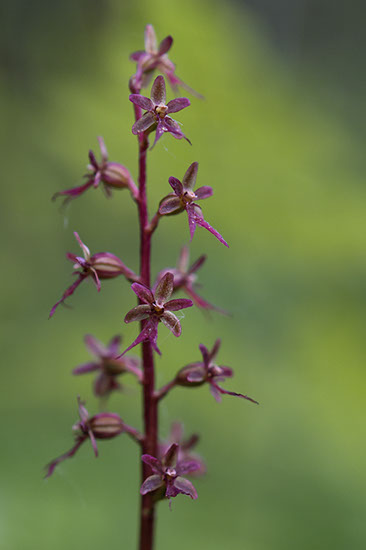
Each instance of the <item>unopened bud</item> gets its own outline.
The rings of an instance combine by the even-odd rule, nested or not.
[[[202,365],[196,363],[192,363],[182,368],[178,373],[175,380],[177,385],[186,386],[199,386],[203,384],[206,380],[206,371]]]
[[[98,276],[102,279],[113,278],[117,276],[122,274],[129,278],[133,277],[134,273],[125,266],[125,265],[118,257],[111,253],[105,252],[100,252],[102,253],[97,253],[92,256],[91,261],[92,266],[97,272]]]
[[[130,172],[122,165],[118,163],[112,162],[108,162],[102,172],[102,181],[107,185],[116,188],[124,188],[128,187],[131,180]]]

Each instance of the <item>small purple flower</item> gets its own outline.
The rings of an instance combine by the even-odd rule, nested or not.
[[[179,422],[172,422],[170,433],[167,439],[159,444],[159,459],[162,460],[165,454],[172,444],[174,443],[178,445],[178,453],[177,462],[190,462],[195,461],[197,464],[197,469],[191,475],[195,477],[206,474],[206,466],[202,459],[196,454],[191,452],[193,448],[197,445],[200,437],[196,434],[192,434],[188,439],[184,439],[183,434],[183,424]]]
[[[211,304],[202,298],[195,290],[195,285],[197,278],[196,272],[200,269],[206,260],[206,255],[200,256],[189,268],[189,250],[188,246],[183,246],[180,254],[176,268],[169,268],[160,272],[157,278],[157,284],[168,270],[174,275],[174,291],[183,290],[193,301],[195,305],[205,310],[215,310],[227,315],[226,311]]]
[[[203,186],[193,192],[196,181],[198,168],[198,163],[195,162],[190,165],[185,174],[182,182],[174,177],[169,177],[169,183],[174,191],[162,199],[159,206],[159,215],[168,215],[177,214],[185,210],[187,213],[190,233],[192,241],[197,224],[205,228],[210,232],[222,243],[228,247],[227,243],[223,238],[208,222],[204,220],[201,208],[195,201],[204,199],[212,196],[213,192],[212,188],[208,186]]]
[[[233,376],[233,371],[230,367],[224,366],[218,366],[214,361],[221,345],[221,340],[217,339],[210,353],[202,343],[199,347],[204,361],[189,364],[181,369],[178,373],[175,382],[178,385],[190,387],[200,386],[206,383],[210,384],[210,390],[217,402],[221,402],[221,395],[224,394],[240,397],[248,400],[254,403],[258,404],[258,402],[246,395],[225,390],[218,384]]]
[[[140,119],[136,121],[132,128],[132,133],[136,135],[142,132],[156,130],[155,141],[153,147],[165,132],[170,133],[174,138],[179,139],[183,138],[190,143],[189,139],[185,136],[180,127],[179,123],[174,120],[168,115],[179,111],[189,106],[191,102],[186,98],[177,98],[170,101],[166,104],[166,91],[164,77],[158,76],[154,82],[151,91],[151,99],[137,94],[131,94],[129,98],[131,102],[147,111]]]
[[[178,338],[181,334],[181,325],[177,316],[172,312],[193,306],[193,301],[186,299],[179,299],[169,300],[174,288],[174,278],[172,274],[168,272],[161,280],[154,293],[149,288],[142,284],[136,282],[132,284],[132,289],[140,300],[143,303],[130,310],[126,315],[124,321],[128,323],[135,321],[147,320],[142,331],[133,343],[123,352],[122,356],[128,351],[137,345],[144,341],[149,340],[157,353],[161,354],[157,345],[158,325],[161,321]]]
[[[91,255],[89,249],[81,240],[77,232],[74,232],[74,235],[83,252],[83,257],[77,256],[71,253],[66,254],[67,259],[73,262],[75,271],[72,273],[78,276],[77,280],[67,289],[59,301],[51,309],[49,316],[51,318],[59,304],[64,302],[67,297],[71,296],[84,279],[91,277],[99,293],[101,286],[100,279],[107,279],[114,278],[120,275],[124,275],[129,280],[136,280],[136,275],[116,256],[108,252],[102,252]]]
[[[86,166],[88,171],[83,177],[88,181],[80,186],[55,193],[51,199],[54,200],[61,195],[65,197],[63,204],[65,205],[71,200],[80,196],[91,187],[97,188],[101,183],[108,198],[111,196],[111,188],[119,189],[129,188],[134,196],[135,194],[135,185],[129,172],[126,167],[118,163],[108,161],[108,154],[102,137],[98,137],[98,140],[101,152],[101,161],[98,162],[92,150],[89,151],[89,159],[90,163]]]
[[[126,431],[125,425],[119,415],[112,413],[101,413],[89,418],[89,414],[85,407],[85,403],[78,398],[79,416],[80,420],[72,428],[75,433],[75,444],[70,450],[49,463],[46,467],[47,469],[46,478],[51,476],[56,466],[61,462],[73,456],[86,439],[90,439],[96,458],[98,455],[98,451],[96,439],[110,439],[115,437]]]
[[[137,377],[140,382],[142,379],[142,373],[139,367],[139,360],[134,357],[115,358],[118,354],[121,341],[121,336],[114,336],[106,348],[99,340],[90,335],[85,335],[85,344],[91,354],[95,356],[97,360],[80,365],[71,371],[76,375],[80,375],[91,372],[98,371],[99,373],[94,383],[94,392],[96,396],[102,397],[108,395],[114,390],[120,390],[122,387],[116,378],[123,374],[129,372]]]
[[[169,59],[167,53],[171,48],[173,41],[173,37],[169,36],[162,40],[158,46],[156,35],[152,25],[147,25],[145,29],[145,51],[137,51],[131,54],[130,59],[137,63],[137,71],[134,77],[134,84],[137,88],[146,87],[149,83],[154,71],[158,70],[166,76],[174,92],[178,92],[179,85],[198,97],[202,98],[202,96],[196,92],[179,79],[175,74],[175,66]]]
[[[166,452],[161,460],[150,455],[146,454],[142,455],[142,461],[152,469],[153,475],[146,478],[140,489],[140,493],[144,495],[150,492],[156,492],[156,496],[163,498],[164,496],[169,499],[176,496],[181,493],[189,496],[193,499],[197,499],[197,494],[196,490],[191,482],[182,476],[196,471],[199,467],[197,461],[178,461],[178,444],[172,444]]]

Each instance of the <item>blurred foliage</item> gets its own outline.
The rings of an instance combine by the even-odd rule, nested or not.
[[[176,341],[161,328],[162,359],[157,362],[161,384],[181,366],[199,358],[198,344],[224,338],[218,362],[234,367],[236,376],[226,387],[247,393],[260,401],[260,408],[229,396],[218,406],[205,388],[190,391],[177,388],[161,405],[161,433],[166,435],[171,420],[184,419],[187,431],[202,433],[200,449],[208,464],[208,476],[197,482],[198,502],[177,497],[171,514],[166,503],[160,504],[157,548],[191,548],[268,550],[365,549],[365,444],[363,435],[365,372],[366,262],[364,156],[360,134],[332,109],[333,87],[309,66],[301,75],[281,62],[251,16],[237,7],[209,1],[165,2],[70,1],[28,3],[17,0],[7,5],[3,36],[1,107],[2,171],[1,231],[3,236],[1,324],[3,364],[3,446],[1,455],[0,546],[9,550],[29,548],[136,548],[139,467],[136,450],[127,438],[100,444],[100,458],[96,461],[86,443],[75,459],[65,462],[47,483],[42,481],[42,466],[72,445],[71,427],[76,417],[76,394],[82,394],[91,413],[99,410],[87,377],[71,378],[71,369],[88,358],[81,338],[88,332],[105,341],[122,330],[126,342],[132,341],[137,326],[123,327],[123,316],[135,300],[124,281],[106,281],[99,296],[91,285],[82,285],[71,301],[74,310],[60,309],[50,323],[47,312],[70,282],[70,265],[63,252],[77,250],[72,233],[76,229],[93,252],[109,250],[137,269],[136,211],[126,192],[116,192],[112,201],[104,198],[101,190],[90,191],[63,214],[49,200],[55,191],[77,184],[85,169],[88,148],[97,149],[96,135],[104,135],[111,159],[125,163],[136,177],[136,142],[130,131],[133,116],[126,85],[133,69],[127,54],[142,47],[144,24],[153,23],[160,38],[172,33],[175,41],[171,56],[178,66],[177,74],[207,97],[204,102],[195,99],[179,118],[194,147],[166,137],[149,156],[150,209],[169,191],[168,176],[181,177],[190,162],[199,160],[199,185],[214,185],[215,197],[203,204],[206,217],[231,244],[228,251],[206,232],[198,229],[192,245],[192,260],[205,251],[209,258],[200,275],[205,298],[234,313],[229,319],[215,314],[208,323],[198,309],[185,312],[182,337]],[[180,246],[188,241],[188,228],[184,215],[162,221],[154,245],[154,274],[166,265],[174,265]],[[139,427],[139,390],[133,386],[122,396],[113,396],[109,408]]]

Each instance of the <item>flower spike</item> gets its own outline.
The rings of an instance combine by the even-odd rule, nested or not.
[[[89,151],[89,163],[87,167],[88,172],[83,176],[87,181],[82,185],[69,189],[55,193],[52,198],[53,201],[60,196],[65,197],[63,203],[64,207],[70,201],[78,197],[92,187],[96,188],[102,184],[107,197],[111,197],[111,189],[118,189],[129,188],[134,198],[137,198],[137,189],[127,168],[119,163],[108,161],[108,154],[102,137],[98,137],[101,154],[101,161],[98,162],[92,150]]]
[[[155,32],[152,25],[147,25],[145,29],[145,50],[141,51],[137,51],[131,54],[130,59],[137,63],[137,68],[136,73],[132,79],[134,88],[138,90],[148,85],[155,70],[157,70],[164,74],[168,80],[174,92],[178,93],[178,86],[182,87],[197,97],[203,99],[202,95],[196,92],[177,77],[175,73],[175,66],[170,60],[167,55],[173,44],[173,38],[169,35],[158,44]]]
[[[186,299],[177,299],[169,300],[174,288],[174,278],[172,273],[168,271],[158,284],[154,293],[148,288],[140,283],[133,283],[131,288],[135,293],[142,303],[129,311],[124,318],[125,323],[146,320],[144,328],[136,339],[123,353],[120,358],[128,351],[143,341],[149,340],[157,353],[161,354],[157,345],[158,325],[161,321],[177,337],[179,337],[182,329],[178,317],[172,312],[193,306],[193,301]]]
[[[202,343],[199,347],[203,360],[200,362],[192,363],[182,368],[178,373],[175,380],[175,384],[188,387],[193,387],[200,386],[206,383],[210,384],[210,391],[217,402],[221,402],[221,396],[225,394],[243,398],[259,405],[257,401],[243,394],[225,390],[218,384],[226,379],[233,376],[233,371],[230,367],[224,366],[218,366],[214,361],[219,351],[221,342],[218,338],[210,352]]]
[[[164,77],[158,76],[154,82],[151,91],[151,99],[142,96],[138,94],[131,94],[129,97],[130,101],[147,112],[142,117],[136,121],[132,128],[132,132],[135,136],[142,132],[149,132],[156,130],[155,140],[153,148],[165,132],[170,133],[174,138],[179,139],[183,138],[191,144],[191,143],[181,130],[179,124],[168,115],[179,111],[189,106],[191,102],[186,98],[177,98],[170,101],[166,104],[166,91]]]
[[[139,367],[139,360],[134,357],[127,357],[116,359],[118,354],[121,341],[121,336],[115,336],[106,347],[94,337],[90,335],[86,335],[84,340],[89,352],[96,357],[95,361],[82,364],[72,370],[74,375],[80,375],[95,371],[100,372],[94,382],[94,391],[95,395],[101,397],[109,395],[114,390],[121,390],[122,387],[117,378],[121,375],[129,372],[137,377],[140,382],[142,379],[142,373]]]
[[[212,188],[208,186],[203,186],[193,192],[196,180],[199,163],[195,162],[190,165],[185,174],[182,182],[174,177],[169,177],[169,183],[174,191],[162,199],[159,206],[159,214],[163,216],[177,214],[185,210],[187,212],[191,241],[192,241],[197,225],[204,227],[218,239],[222,243],[227,247],[229,246],[222,236],[203,218],[201,207],[195,201],[204,199],[212,196],[213,192]]]
[[[116,256],[108,252],[102,252],[91,255],[89,249],[81,240],[77,232],[73,233],[82,251],[83,257],[77,256],[71,253],[67,253],[66,256],[74,265],[74,270],[73,274],[77,275],[78,279],[66,290],[61,298],[51,309],[49,316],[50,319],[59,305],[64,302],[67,297],[71,296],[84,279],[91,277],[99,293],[101,286],[100,279],[107,279],[114,278],[120,275],[124,275],[129,280],[134,280],[137,278],[133,271],[126,267],[124,263]]]

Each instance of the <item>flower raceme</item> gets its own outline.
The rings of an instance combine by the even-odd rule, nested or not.
[[[152,25],[147,25],[145,29],[145,50],[137,51],[131,54],[130,59],[137,63],[137,68],[136,73],[133,78],[133,86],[139,90],[148,85],[155,70],[157,70],[164,74],[168,80],[175,93],[178,92],[179,85],[198,97],[202,98],[202,96],[189,87],[176,76],[174,63],[169,59],[167,53],[171,48],[173,43],[173,39],[170,35],[165,38],[158,44],[155,32]]]
[[[87,167],[88,172],[83,176],[87,181],[82,185],[69,189],[55,193],[52,198],[54,200],[60,196],[65,197],[64,202],[65,206],[69,201],[78,197],[92,187],[97,188],[101,183],[107,196],[111,197],[111,189],[120,189],[129,188],[135,199],[137,195],[137,190],[130,174],[126,167],[118,163],[108,161],[108,153],[102,137],[98,137],[101,154],[101,161],[98,162],[92,150],[89,151],[89,163]]]
[[[98,454],[96,439],[110,439],[115,437],[126,431],[127,428],[120,417],[114,413],[100,413],[94,416],[90,417],[84,403],[78,396],[79,420],[73,427],[75,434],[75,445],[67,452],[50,462],[46,467],[47,469],[46,478],[52,475],[53,471],[59,463],[73,456],[84,442],[88,439],[90,439],[96,458]]]
[[[66,256],[74,265],[74,270],[73,274],[77,275],[77,280],[66,290],[61,298],[51,309],[49,316],[51,318],[59,304],[63,303],[67,297],[71,296],[84,279],[91,277],[99,293],[101,286],[100,279],[108,279],[123,275],[129,280],[136,280],[136,275],[116,256],[108,252],[102,252],[91,255],[89,249],[81,240],[77,232],[74,232],[74,235],[83,252],[83,257],[77,256],[71,253],[67,253]]]
[[[197,499],[197,492],[193,485],[189,480],[181,476],[194,472],[200,468],[200,464],[196,460],[188,461],[178,461],[178,452],[179,448],[177,444],[172,444],[166,452],[161,460],[157,458],[147,454],[142,455],[142,461],[149,466],[153,472],[153,475],[147,477],[141,487],[140,492],[143,495],[151,492],[155,493],[157,498],[170,498],[175,497],[179,494],[184,494],[189,496],[193,499]]]
[[[134,342],[123,352],[122,356],[128,351],[137,345],[146,340],[150,341],[155,351],[159,354],[161,353],[157,345],[158,327],[160,321],[178,338],[181,334],[181,327],[179,319],[173,312],[193,306],[193,302],[188,299],[177,299],[169,300],[174,288],[174,278],[172,273],[168,271],[158,284],[154,293],[149,288],[142,284],[136,282],[132,284],[132,289],[142,303],[129,311],[126,315],[124,321],[126,323],[147,320],[141,332]]]
[[[86,335],[84,339],[87,348],[91,354],[95,356],[95,361],[85,363],[73,369],[73,375],[80,375],[92,372],[97,372],[99,373],[94,382],[94,391],[95,395],[101,397],[109,395],[114,390],[120,390],[122,387],[117,379],[121,374],[130,373],[136,376],[140,382],[142,379],[142,373],[139,367],[140,361],[134,357],[126,357],[115,359],[119,352],[121,336],[114,336],[106,348],[99,340],[90,335]]]
[[[246,395],[225,390],[218,384],[226,379],[233,376],[233,371],[230,367],[217,365],[214,361],[219,351],[221,343],[220,339],[217,339],[210,353],[207,348],[201,344],[199,348],[201,352],[203,361],[192,363],[184,367],[179,371],[175,380],[175,384],[188,387],[200,386],[206,383],[210,384],[210,391],[217,402],[220,402],[222,394],[226,394],[243,398],[257,404],[258,402]]]
[[[159,212],[160,216],[178,214],[184,210],[187,212],[190,235],[192,241],[197,224],[205,228],[211,233],[222,243],[228,247],[227,243],[223,238],[203,217],[201,207],[195,201],[204,199],[213,195],[213,191],[211,187],[207,186],[203,186],[194,191],[193,189],[195,185],[198,171],[198,163],[194,162],[188,168],[183,178],[182,182],[174,177],[169,177],[169,183],[174,191],[162,199],[159,206]]]
[[[189,139],[185,136],[177,122],[167,115],[178,112],[190,105],[190,101],[186,98],[177,98],[170,101],[166,104],[166,90],[164,78],[159,75],[155,80],[151,89],[151,99],[137,94],[131,94],[129,97],[130,101],[146,111],[144,115],[136,121],[132,127],[132,133],[136,135],[142,132],[149,132],[156,130],[155,140],[153,146],[155,145],[165,132],[170,133],[174,138],[179,139],[183,138],[190,143]]]

